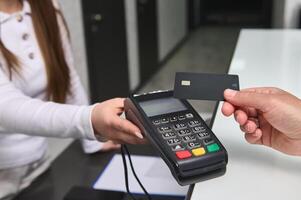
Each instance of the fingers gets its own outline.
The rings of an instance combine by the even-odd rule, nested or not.
[[[248,118],[248,116],[245,112],[241,110],[237,110],[235,113],[235,120],[240,124],[240,128],[245,134],[245,139],[251,144],[262,144],[261,140],[262,136],[262,132],[260,128],[258,123],[258,119],[254,118]]]
[[[235,108],[235,106],[234,106],[228,102],[224,102],[222,106],[222,109],[221,110],[224,115],[228,117],[235,113],[236,110],[239,109],[243,111],[248,115],[246,116],[253,117],[257,117],[258,115],[258,113],[256,109],[254,108],[243,107],[241,108]]]
[[[114,142],[121,144],[146,144],[147,142],[147,140],[145,139],[140,139],[135,136],[129,135],[128,133],[122,132],[115,132],[117,133],[113,133],[117,135],[117,137],[118,138],[114,139]]]
[[[147,142],[147,141],[142,134],[139,128],[129,121],[128,120],[117,117],[117,118],[113,120],[114,122],[113,126],[116,131],[114,134],[116,139],[113,141],[123,144],[125,143],[130,144],[146,144]]]
[[[250,143],[251,144],[261,144],[262,146],[262,130],[260,129],[255,129],[257,130],[253,133],[246,133],[245,136],[246,141]]]
[[[96,134],[100,134],[110,140],[122,143],[138,144],[142,144],[147,143],[138,127],[129,121],[118,116],[123,112],[124,108],[124,98],[116,98],[101,103],[96,105],[93,110],[91,118],[92,124]]]
[[[224,93],[224,96],[227,102],[228,102],[234,106],[245,107],[250,107],[261,110],[261,111],[265,112],[269,109],[270,105],[270,95],[268,95],[261,93],[244,91],[244,92],[235,91],[235,90],[226,89]]]
[[[139,128],[129,121],[125,119],[123,119],[119,117],[115,117],[114,121],[113,119],[112,122],[113,123],[112,125],[115,129],[121,132],[123,132],[127,134],[137,138],[142,139],[144,138]]]
[[[251,144],[262,144],[262,131],[259,126],[258,123],[257,119],[248,119],[246,123],[240,126],[241,129],[244,133],[245,131],[245,139]]]
[[[244,124],[240,126],[241,130],[246,133],[255,133],[256,129],[259,128],[258,124],[255,122],[251,120],[246,120],[248,121]]]
[[[277,88],[248,88],[250,89],[245,89],[239,92],[240,91],[228,90],[230,89],[225,90],[224,95],[227,102],[224,102],[222,108],[222,112],[225,116],[229,116],[233,114],[241,129],[245,134],[245,140],[251,144],[263,144],[262,139],[263,133],[259,126],[257,117],[259,116],[257,110],[260,112],[267,112],[271,105],[271,94],[283,93],[285,92]]]
[[[231,104],[227,102],[224,102],[222,108],[222,112],[226,117],[227,115],[227,117],[232,115],[234,113],[235,109],[235,107]]]
[[[244,125],[246,124],[248,120],[248,116],[247,115],[244,111],[240,110],[236,110],[234,114],[235,121],[236,120],[239,124],[240,125]]]
[[[120,116],[124,111],[124,100],[126,99],[122,98],[115,98],[111,100],[110,100],[113,105],[112,105],[115,109],[116,114]]]
[[[257,118],[258,117],[258,113],[256,109],[254,108],[247,107],[244,107],[240,109],[243,110],[249,117],[253,117]]]
[[[241,92],[254,93],[269,94],[275,94],[286,93],[285,91],[275,87],[257,87],[253,88],[250,88],[242,89]]]
[[[236,91],[227,89],[224,93],[225,99],[230,101],[225,101],[222,107],[222,112],[225,116],[229,116],[233,114],[235,110],[235,106],[238,106],[246,112],[248,116],[256,117],[257,113],[256,109],[263,109],[263,112],[266,107],[268,107],[270,99],[270,94],[280,94],[288,93],[278,88],[272,87],[259,87],[257,88],[251,88],[243,89],[240,91]]]

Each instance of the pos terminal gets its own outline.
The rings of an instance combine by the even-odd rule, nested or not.
[[[186,185],[220,176],[225,173],[228,159],[227,152],[221,143],[204,121],[188,102],[187,100],[173,98],[173,91],[157,91],[138,95],[132,95],[125,100],[125,112],[126,118],[136,124],[154,147],[160,154],[162,158],[168,166],[172,174],[180,185]]]

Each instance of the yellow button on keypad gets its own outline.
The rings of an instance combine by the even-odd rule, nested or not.
[[[198,149],[193,149],[192,152],[194,156],[201,156],[205,154],[206,153],[204,148],[196,148]]]

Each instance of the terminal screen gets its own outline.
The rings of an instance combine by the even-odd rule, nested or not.
[[[149,117],[166,114],[180,111],[187,110],[186,106],[179,100],[171,97],[167,98],[162,98],[153,100],[143,101],[139,103],[142,108],[148,117]]]

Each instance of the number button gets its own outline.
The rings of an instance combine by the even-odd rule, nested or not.
[[[191,136],[185,136],[182,138],[184,142],[187,142],[185,143],[196,140],[196,137],[193,135],[189,135]]]
[[[185,115],[187,119],[190,119],[194,117],[192,113],[189,113]]]
[[[164,133],[164,132],[168,132],[172,130],[171,127],[167,126],[163,127],[158,128],[159,132]]]
[[[206,139],[205,138],[204,142],[206,145],[210,144],[214,142],[214,140],[210,138]]]
[[[189,129],[183,129],[185,130],[180,130],[179,133],[180,136],[185,136],[190,134],[191,132],[191,130]]]
[[[176,137],[176,134],[173,132],[169,132],[167,133],[163,133],[162,135],[164,139],[168,139],[171,138]]]
[[[201,132],[207,130],[203,127],[201,126],[195,126],[197,127],[193,127],[193,131],[196,133]]]
[[[180,140],[177,138],[173,138],[175,139],[171,139],[167,140],[167,143],[170,145],[175,145],[180,143]]]
[[[183,123],[177,123],[179,124],[175,124],[174,127],[176,130],[182,129],[188,127]]]
[[[160,120],[154,120],[153,123],[155,125],[159,125],[160,124]]]
[[[201,123],[197,120],[194,120],[187,123],[190,125],[188,126],[193,127],[200,124]]]
[[[191,149],[195,148],[200,147],[200,143],[196,142],[190,142],[187,144],[190,149]]]
[[[161,120],[162,121],[160,122],[164,124],[169,122],[170,121],[166,118],[162,118]]]
[[[185,118],[185,116],[184,115],[180,115],[179,117],[178,115],[178,120],[184,120]]]
[[[177,121],[177,117],[171,117],[170,120],[172,122]]]
[[[201,139],[211,136],[210,135],[208,132],[201,132],[203,133],[198,133],[198,137]]]

